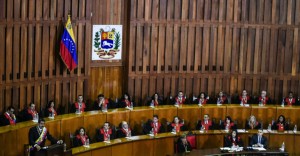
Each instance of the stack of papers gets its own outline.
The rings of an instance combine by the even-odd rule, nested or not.
[[[255,150],[262,151],[266,151],[266,149],[262,147],[252,147],[254,151]]]
[[[237,132],[240,133],[245,133],[247,131],[244,129],[237,129]]]

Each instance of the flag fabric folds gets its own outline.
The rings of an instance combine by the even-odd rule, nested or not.
[[[77,55],[77,51],[76,46],[75,39],[72,27],[70,15],[68,15],[68,19],[66,24],[64,30],[61,40],[60,45],[60,54],[63,61],[67,67],[69,71],[71,71],[77,67],[78,63]]]

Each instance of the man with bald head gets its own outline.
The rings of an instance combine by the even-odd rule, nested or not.
[[[258,104],[263,106],[267,104],[270,104],[270,100],[271,101],[269,97],[268,98],[267,93],[264,89],[263,91],[262,89],[261,94],[258,99]]]
[[[133,132],[126,121],[122,121],[119,126],[119,129],[117,131],[117,138],[129,137],[134,136],[134,133]]]

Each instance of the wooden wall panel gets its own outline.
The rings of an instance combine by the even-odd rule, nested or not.
[[[131,0],[130,15],[130,44],[128,62],[128,91],[134,97],[140,95],[140,85],[148,82],[149,86],[142,86],[149,88],[148,96],[163,89],[163,94],[170,93],[174,96],[178,90],[182,90],[189,95],[198,95],[202,90],[212,96],[222,90],[228,95],[239,94],[244,88],[252,95],[258,95],[261,90],[267,90],[268,94],[277,102],[292,89],[296,96],[300,95],[299,86],[296,90],[289,82],[294,80],[293,84],[299,83],[299,41],[298,37],[299,9],[300,4],[296,1],[274,0],[255,1],[251,0],[206,0],[192,1],[178,0],[169,2],[153,0],[137,2],[136,0]],[[165,85],[161,86],[161,78],[164,83],[170,81],[168,75],[172,76],[171,86]],[[139,30],[148,30],[150,36],[145,38]],[[146,58],[140,59],[142,53]],[[153,76],[154,80],[147,78]],[[146,3],[150,5],[138,5]],[[142,45],[146,45],[143,50]],[[137,81],[142,83],[132,83]]]
[[[91,83],[89,93],[90,91],[90,96],[92,100],[96,100],[98,95],[100,94],[104,94],[106,98],[113,98],[111,99],[119,98],[122,96],[123,90],[124,77],[123,72],[123,68],[121,67],[103,67],[99,68],[93,67],[95,68],[91,68],[90,79]]]
[[[12,104],[17,110],[21,110],[27,106],[31,101],[36,104],[38,111],[45,108],[49,100],[54,100],[57,104],[56,108],[67,108],[58,111],[63,112],[68,112],[68,104],[75,101],[78,94],[83,94],[86,98],[90,92],[84,91],[83,83],[88,80],[89,64],[85,64],[86,60],[89,56],[90,44],[86,44],[84,38],[89,39],[91,34],[84,32],[90,29],[91,22],[90,11],[91,13],[92,0],[68,0],[64,1],[50,0],[32,1],[34,0],[1,0],[0,3],[2,8],[0,15],[0,37],[3,41],[0,45],[0,54],[1,58],[0,71],[0,84],[1,92],[0,113]],[[66,66],[63,63],[59,54],[59,45],[64,26],[67,18],[69,8],[71,11],[72,21],[75,37],[77,42],[79,63],[78,68],[70,72],[66,70]],[[85,10],[89,11],[88,15]]]

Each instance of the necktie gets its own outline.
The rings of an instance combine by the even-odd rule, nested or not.
[[[262,137],[258,136],[258,141],[259,145],[261,142],[261,138]]]

